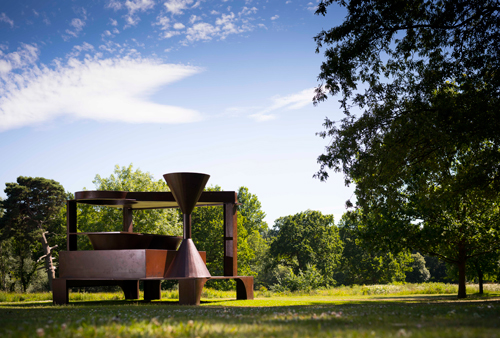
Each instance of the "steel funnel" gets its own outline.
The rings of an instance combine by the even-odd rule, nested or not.
[[[210,176],[206,174],[200,173],[178,172],[180,173],[171,173],[163,175],[169,187],[183,214],[190,215],[199,199]]]
[[[165,277],[170,278],[206,278],[211,276],[194,243],[191,238],[191,214],[210,176],[202,173],[184,173],[172,173],[163,175],[171,191],[183,214],[183,219],[184,233],[183,240],[174,259],[166,272]]]

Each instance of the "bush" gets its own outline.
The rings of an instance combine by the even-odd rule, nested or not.
[[[288,268],[287,273],[280,275],[276,275],[278,282],[271,287],[272,292],[299,291],[310,291],[318,288],[324,284],[324,278],[317,269],[315,265],[307,265],[306,269],[305,271],[299,270],[299,274],[295,274],[291,268]]]

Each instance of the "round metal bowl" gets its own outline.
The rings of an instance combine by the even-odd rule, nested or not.
[[[147,249],[169,250],[177,250],[181,243],[183,238],[182,236],[155,235],[151,234],[144,234],[142,235],[150,237],[152,238],[150,243]]]
[[[96,250],[114,250],[137,249],[148,249],[151,242],[153,238],[150,236],[137,233],[119,232],[98,232],[96,233],[87,233],[87,237],[88,236],[95,251]]]

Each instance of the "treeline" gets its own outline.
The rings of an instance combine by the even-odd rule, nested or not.
[[[358,212],[346,213],[336,224],[333,215],[324,215],[320,212],[309,210],[277,219],[271,229],[264,220],[265,214],[258,198],[245,187],[239,187],[238,192],[238,266],[238,275],[253,275],[256,289],[279,291],[308,290],[339,285],[370,284],[381,284],[399,282],[454,282],[457,277],[456,267],[447,265],[435,257],[423,256],[419,252],[401,251],[378,251],[372,248],[369,240],[360,231],[363,227],[363,216]],[[58,251],[66,249],[66,207],[65,200],[74,197],[57,182],[43,178],[19,177],[16,183],[7,183],[5,191],[8,199],[1,201],[0,216],[0,289],[6,291],[35,291],[50,290],[50,281],[57,276]],[[207,252],[207,266],[212,275],[223,275],[223,212],[221,207],[201,207],[195,209],[192,215],[193,239],[198,249]],[[96,175],[94,182],[96,190],[149,191],[167,191],[168,187],[163,180],[155,180],[152,174],[130,167],[115,167],[114,174],[106,178]],[[182,235],[182,219],[178,209],[134,211],[134,232]],[[122,209],[78,204],[78,230],[83,232],[106,231],[120,231],[122,226]],[[468,261],[468,276],[470,281],[497,281],[500,275],[499,266],[499,253]],[[86,236],[78,236],[78,247],[82,250],[92,250],[91,244]],[[208,286],[221,289],[233,287],[230,281],[211,281]],[[223,190],[218,186],[210,186],[206,190],[217,191]],[[173,282],[165,282],[164,287],[172,287]]]

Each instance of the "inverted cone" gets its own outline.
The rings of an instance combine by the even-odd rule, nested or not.
[[[165,275],[165,278],[182,278],[186,277],[195,278],[207,278],[211,276],[193,241],[189,238],[183,240],[179,249],[175,257]]]
[[[181,172],[177,173],[171,173],[163,175],[183,214],[191,214],[210,176],[202,173],[194,173]]]

